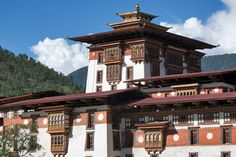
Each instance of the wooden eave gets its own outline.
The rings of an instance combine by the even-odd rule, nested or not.
[[[216,46],[200,41],[182,36],[168,32],[159,29],[155,29],[145,28],[145,26],[143,27],[136,27],[124,29],[119,29],[112,31],[89,35],[77,37],[67,38],[74,41],[76,41],[85,42],[91,44],[100,44],[100,43],[113,41],[130,39],[140,37],[147,37],[172,45],[182,48],[193,49],[191,50],[200,49],[212,48],[216,47]]]
[[[160,121],[157,121],[153,122],[139,124],[135,124],[136,127],[139,127],[137,128],[143,130],[150,129],[163,129],[168,127],[170,122],[171,121],[162,121],[158,122]]]
[[[184,106],[184,104],[187,104],[186,107],[189,106],[193,106],[198,103],[203,103],[212,104],[212,101],[213,102],[224,101],[228,101],[230,100],[235,101],[236,99],[236,92],[224,92],[226,93],[212,94],[204,94],[200,95],[182,96],[168,97],[160,98],[147,98],[125,105],[127,107],[132,107],[153,106],[151,105],[158,106],[162,106],[164,107],[168,105],[178,106],[178,103],[180,106]],[[209,106],[213,106],[216,105],[213,103],[214,104]],[[122,107],[123,105],[119,106]]]
[[[41,108],[46,106],[50,106],[53,108],[58,105],[62,105],[77,107],[86,106],[97,105],[101,105],[108,102],[112,104],[112,103],[117,104],[120,100],[124,100],[119,96],[125,96],[125,95],[134,93],[139,92],[139,90],[135,88],[130,89],[117,90],[100,92],[89,93],[77,94],[58,96],[48,97],[35,99],[31,99],[17,102],[0,105],[0,110],[6,110],[10,108],[15,108],[13,109],[20,108]],[[118,97],[117,99],[114,97]],[[113,97],[112,98],[112,99],[109,98]]]
[[[183,74],[167,75],[163,76],[159,76],[151,77],[140,79],[126,81],[126,82],[134,84],[141,87],[144,86],[150,86],[148,85],[155,86],[164,87],[174,85],[192,83],[203,83],[220,82],[224,82],[229,84],[236,85],[236,81],[235,83],[236,77],[236,69],[230,69],[226,70],[221,70],[205,72],[199,72]]]

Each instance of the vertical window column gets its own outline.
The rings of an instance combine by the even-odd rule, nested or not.
[[[200,143],[199,142],[199,128],[189,128],[188,138],[189,140],[189,144],[192,145]]]

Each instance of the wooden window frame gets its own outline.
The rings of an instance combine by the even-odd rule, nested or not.
[[[102,70],[98,70],[97,73],[97,83],[102,83],[103,81],[103,71]]]
[[[224,123],[228,124],[226,123],[232,123],[236,122],[236,112],[224,112]]]
[[[189,155],[189,157],[198,157],[198,153],[196,152],[190,152]]]
[[[120,133],[119,131],[113,131],[113,150],[116,151],[120,151],[121,150],[121,146]]]
[[[98,61],[97,62],[98,64],[102,64],[103,62],[103,52],[99,52],[98,55]]]
[[[134,67],[130,66],[126,68],[128,69],[127,70],[126,75],[127,75],[126,79],[128,80],[132,80],[133,78],[134,70],[133,72],[133,68]],[[130,71],[131,69],[131,73]]]
[[[232,126],[221,126],[221,143],[224,144],[231,144],[232,142]],[[226,133],[227,133],[229,134],[227,135]],[[227,132],[225,132],[226,131],[227,129]]]
[[[210,113],[202,113],[198,114],[198,124],[202,125],[215,124],[219,124],[219,122],[220,116],[218,112],[214,112]],[[216,118],[218,119],[215,119]]]
[[[189,145],[195,145],[199,144],[199,128],[197,127],[192,127],[188,129],[188,139]]]
[[[85,150],[88,151],[94,150],[94,132],[87,132],[86,137],[86,139]]]
[[[122,68],[120,64],[114,64],[110,65],[107,65],[106,68],[106,78],[108,82],[118,81],[121,80],[121,75],[122,71],[121,73]]]
[[[93,113],[88,113],[88,118],[87,129],[94,129],[95,125],[95,114]]]
[[[65,151],[66,145],[67,139],[66,141],[66,136],[63,134],[52,134],[51,137],[51,151],[54,152],[60,152]]]
[[[225,151],[221,152],[221,157],[227,157],[231,157],[231,151]],[[226,155],[227,156],[225,156],[225,155]]]

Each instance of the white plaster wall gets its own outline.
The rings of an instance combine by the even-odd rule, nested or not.
[[[106,77],[106,65],[102,64],[97,64],[97,60],[90,60],[89,62],[87,78],[86,87],[86,93],[96,92],[96,86],[102,86],[102,91],[107,91],[111,90],[111,85],[107,82]],[[132,66],[133,68],[133,79],[137,79],[147,77],[151,76],[150,75],[150,64],[141,62],[142,63],[134,63],[131,59],[131,55],[127,55],[123,56],[123,61],[124,61],[121,68],[121,80],[117,85],[117,89],[126,89],[127,87],[127,83],[123,82],[127,80],[127,67]],[[102,70],[103,72],[103,82],[101,83],[97,83],[96,80],[97,76],[97,72],[98,70]]]
[[[78,156],[86,157],[84,156],[103,157],[112,157],[116,155],[119,156],[121,152],[113,151],[113,144],[112,125],[110,124],[96,124],[94,130],[86,130],[86,125],[80,126],[74,126],[72,131],[72,135],[69,140],[68,151],[68,152],[65,157],[74,157]],[[94,132],[94,149],[90,151],[85,149],[86,140],[86,136],[87,132]]]
[[[168,157],[172,156],[177,157],[189,157],[189,153],[192,152],[198,152],[198,156],[201,157],[221,157],[221,152],[228,151],[229,151],[231,152],[231,156],[234,157],[236,156],[236,145],[224,145],[220,146],[193,146],[175,147],[168,147],[158,156],[161,157]],[[133,150],[134,157],[150,157],[144,148],[133,148],[132,152]],[[125,154],[124,156],[121,157],[125,157]]]
[[[53,154],[51,152],[51,145],[50,140],[51,142],[50,138],[51,138],[50,134],[47,133],[47,128],[39,128],[38,131],[39,132],[37,137],[38,139],[38,143],[43,147],[38,151],[37,151],[32,155],[35,157],[53,157]]]
[[[87,74],[86,89],[86,93],[88,93],[95,92],[96,90],[96,85],[95,87],[96,83],[96,71],[97,67],[96,69],[97,64],[97,60],[89,60],[88,70]]]
[[[67,152],[66,157],[76,157],[76,156],[78,157],[82,155],[83,156],[85,156],[85,150],[86,134],[86,125],[83,125],[79,126],[74,126],[72,129],[72,135],[68,136],[70,137],[69,139],[68,150],[68,154]]]

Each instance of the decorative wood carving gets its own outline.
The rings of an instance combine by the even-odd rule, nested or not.
[[[119,81],[121,78],[121,65],[119,64],[113,64],[111,65],[107,65],[107,75],[106,75],[107,77],[107,81],[110,82]]]
[[[166,130],[169,126],[169,121],[165,121],[159,122],[160,121],[157,121],[148,123],[140,124],[136,124],[139,130],[143,130],[145,133],[145,148],[148,153],[151,156],[156,156],[162,152],[165,148],[166,142],[166,134],[165,132]]]
[[[159,47],[157,46],[155,46],[151,44],[143,43],[142,43],[135,45],[131,45],[131,60],[135,61],[133,62],[149,61],[159,61]]]
[[[122,52],[120,47],[116,46],[118,47],[114,47],[106,48],[103,53],[103,63],[105,64],[109,64],[118,63],[122,62],[122,56],[121,52]]]
[[[62,155],[65,156],[66,152],[67,154],[68,144],[68,136],[70,129],[71,124],[70,118],[71,116],[70,115],[72,108],[63,106],[52,106],[48,107],[44,107],[43,110],[48,113],[48,132],[51,136],[51,151],[54,156],[58,155]]]

